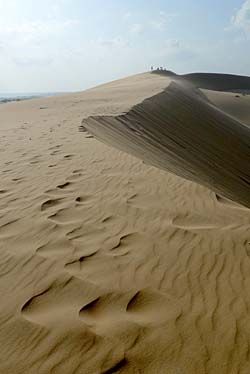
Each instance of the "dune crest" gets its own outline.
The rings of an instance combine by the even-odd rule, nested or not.
[[[147,163],[201,184],[230,199],[250,207],[250,176],[249,172],[250,154],[250,132],[249,128],[219,109],[208,100],[204,93],[185,81],[174,80],[166,89],[134,106],[125,114],[114,116],[92,116],[82,121],[82,126],[95,136],[103,141],[142,159]]]
[[[211,73],[192,73],[180,75],[176,74],[171,71],[161,70],[156,70],[151,73],[161,75],[168,77],[172,77],[176,80],[189,82],[197,88],[201,89],[205,89],[225,92],[228,91],[241,91],[245,93],[250,93],[250,77],[246,76],[236,75],[231,74]]]

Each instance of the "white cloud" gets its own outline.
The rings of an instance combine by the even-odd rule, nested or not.
[[[67,54],[67,48],[64,48],[70,43],[66,43],[67,35],[74,26],[78,24],[78,21],[69,19],[67,20],[48,19],[44,20],[40,20],[21,22],[23,23],[3,24],[0,25],[0,47],[2,60],[9,61],[20,67],[31,66],[42,67],[51,64],[53,60],[60,59]]]
[[[238,10],[232,18],[232,22],[233,26],[237,27],[243,30],[246,34],[250,36],[250,0],[246,0]]]

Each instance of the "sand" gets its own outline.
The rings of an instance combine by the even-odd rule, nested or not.
[[[160,166],[158,152],[152,153],[148,142],[140,143],[138,139],[150,137],[152,148],[156,149],[151,132],[146,132],[140,116],[138,129],[133,117],[129,123],[133,136],[128,132],[110,131],[117,118],[130,116],[135,107],[147,115],[154,113],[154,103],[169,96],[171,91],[178,99],[180,91],[189,94],[195,110],[187,110],[184,116],[196,113],[202,107],[201,123],[210,123],[212,116],[220,119],[217,124],[226,129],[227,124],[236,130],[238,145],[250,122],[250,96],[223,91],[192,88],[181,82],[177,83],[169,76],[146,73],[76,94],[0,105],[0,160],[1,166],[0,209],[0,373],[7,374],[68,374],[155,373],[166,374],[250,373],[250,219],[247,190],[241,183],[233,191],[229,179],[221,178],[220,194],[216,183],[209,189],[201,184],[213,168],[208,167],[202,177],[197,178],[195,165],[193,175],[182,175],[198,182],[189,181],[162,169],[169,169],[180,174],[191,162],[187,151],[185,168],[181,168],[180,152],[177,146],[173,151],[178,164],[171,167],[165,159]],[[232,177],[235,167],[223,146],[222,157],[225,168]],[[200,146],[200,156],[213,158],[211,152],[204,152]],[[92,137],[91,131],[100,139],[110,142],[110,147]],[[232,158],[240,169],[235,153],[235,148],[230,148]],[[88,132],[78,132],[82,123],[88,127]],[[90,125],[99,121],[98,133]],[[241,171],[248,170],[244,156]],[[233,193],[236,202],[224,197]],[[215,132],[204,138],[210,143]],[[147,145],[144,156],[139,144]],[[146,161],[126,153],[135,153]],[[104,126],[111,116],[111,126]],[[192,135],[198,129],[196,123]]]
[[[211,188],[218,193],[250,208],[250,196],[249,192],[250,178],[249,172],[250,156],[249,146],[250,142],[250,128],[217,107],[212,101],[215,97],[209,99],[203,92],[181,76],[169,82],[170,78],[166,77],[167,87],[158,94],[152,94],[141,102],[132,106],[129,110],[122,114],[118,112],[111,115],[91,115],[82,121],[83,127],[101,140],[130,153],[150,164]],[[126,88],[127,94],[130,95],[130,88]]]

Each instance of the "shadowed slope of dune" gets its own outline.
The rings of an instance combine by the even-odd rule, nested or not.
[[[190,74],[186,74],[182,76],[185,80],[190,82],[199,88],[214,90],[222,91],[243,90],[250,91],[250,77],[246,76],[234,75],[230,74],[208,73],[192,73]]]
[[[250,77],[238,75],[217,73],[192,73],[180,75],[174,73],[170,71],[164,70],[156,70],[152,73],[162,75],[169,77],[173,77],[177,80],[182,80],[184,79],[198,88],[211,90],[222,91],[233,91],[233,90],[250,92]]]
[[[222,92],[211,90],[203,90],[203,92],[211,102],[219,108],[224,111],[228,114],[234,117],[241,122],[249,126],[250,126],[250,95],[238,94],[230,92]]]
[[[208,99],[216,106],[245,124],[250,125],[250,77],[229,74],[209,73],[194,73],[179,75],[167,70],[159,71],[155,70],[153,73],[159,76],[165,76],[166,78],[170,78],[180,82],[184,80],[188,82],[197,88],[201,89]]]
[[[247,126],[234,119],[210,103],[202,92],[186,82],[173,81],[164,91],[149,98],[131,108],[126,114],[114,116],[94,116],[83,120],[83,126],[96,137],[114,146],[130,153],[157,167],[167,170],[187,179],[200,183],[229,198],[250,207],[250,176],[249,172],[250,154],[250,131]]]

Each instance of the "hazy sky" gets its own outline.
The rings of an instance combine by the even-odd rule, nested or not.
[[[153,65],[164,66],[179,73],[199,71],[227,72],[250,75],[250,0],[157,0],[151,1],[125,0],[0,0],[0,92],[53,91],[80,90],[100,83],[147,70]]]

